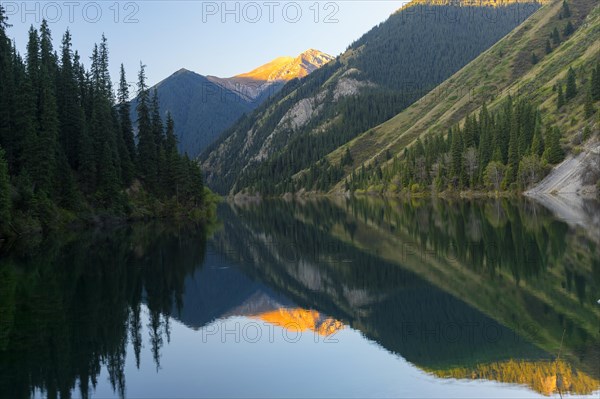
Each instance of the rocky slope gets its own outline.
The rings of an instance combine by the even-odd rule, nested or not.
[[[524,193],[526,195],[541,203],[553,212],[557,217],[571,225],[583,227],[600,242],[600,231],[598,227],[600,223],[600,216],[598,212],[597,189],[596,183],[600,177],[600,141],[593,139],[582,147],[581,153],[569,155],[565,160],[554,168],[551,173],[547,176],[536,186]]]

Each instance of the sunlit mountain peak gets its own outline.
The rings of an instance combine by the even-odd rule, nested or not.
[[[299,308],[279,308],[279,309],[265,312],[251,316],[251,317],[286,329],[290,331],[296,331],[300,332],[307,331],[312,331],[323,336],[328,336],[341,330],[344,328],[343,323],[335,319],[322,315],[318,311]]]
[[[306,76],[317,69],[331,61],[334,57],[320,51],[314,49],[310,49],[295,57],[285,56],[276,58],[270,62],[259,67],[249,72],[235,76],[235,78],[243,78],[262,81],[287,81],[296,78],[301,78]]]

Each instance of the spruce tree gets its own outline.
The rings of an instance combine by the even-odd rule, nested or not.
[[[552,52],[552,48],[550,42],[550,40],[546,40],[545,50],[546,54],[550,54]]]
[[[83,130],[84,118],[83,108],[79,98],[79,88],[73,64],[72,39],[69,30],[63,35],[61,54],[61,64],[57,90],[57,101],[60,123],[60,142],[69,164],[73,168],[77,168],[80,162],[79,155],[79,136]]]
[[[463,147],[462,134],[459,128],[456,128],[453,132],[452,137],[452,141],[450,150],[451,156],[451,175],[460,179],[462,172],[462,155]]]
[[[32,158],[29,164],[29,172],[39,190],[43,191],[49,196],[53,196],[53,184],[56,172],[56,157],[58,150],[58,144],[59,124],[55,92],[56,65],[52,47],[51,35],[45,20],[41,29],[41,39],[33,28],[30,31],[30,41],[28,45],[28,74],[32,84],[33,91],[37,94],[33,106],[37,105],[35,127],[37,131],[37,137],[28,137],[29,143],[25,152],[31,152],[27,156]]]
[[[563,94],[562,86],[563,85],[559,83],[558,86],[557,105],[557,110],[560,110],[564,106],[565,102],[565,98]]]
[[[538,62],[539,61],[537,56],[535,52],[532,52],[531,55],[531,61],[532,65],[536,65]]]
[[[591,91],[587,93],[584,108],[585,117],[586,119],[591,117],[595,112],[595,108],[593,104]]]
[[[138,172],[143,179],[147,187],[151,190],[155,189],[157,171],[156,167],[157,163],[157,151],[155,138],[153,134],[153,127],[150,112],[150,100],[147,86],[146,85],[145,66],[140,63],[140,70],[138,76],[138,102],[136,110],[138,117],[137,121],[138,129]]]
[[[599,101],[600,99],[600,61],[598,61],[595,68],[592,69],[591,79],[590,84],[590,89],[593,101]]]
[[[505,183],[507,186],[515,181],[517,176],[518,170],[519,158],[518,141],[518,127],[516,121],[516,117],[513,117],[511,123],[511,124],[508,153],[508,158],[507,171],[505,177]]]
[[[133,128],[130,115],[129,92],[129,86],[126,80],[125,72],[123,64],[121,63],[119,85],[117,93],[117,106],[118,122],[120,129],[120,134],[117,135],[117,139],[119,151],[119,157],[121,162],[122,178],[124,183],[128,186],[131,182],[135,174],[135,146]]]
[[[552,41],[554,46],[558,46],[560,43],[560,34],[557,27],[555,27],[551,35]]]
[[[544,151],[544,144],[542,134],[541,126],[541,122],[536,124],[536,128],[535,128],[531,144],[531,153],[539,156],[543,156],[542,155]]]
[[[567,77],[567,81],[565,94],[565,98],[567,101],[572,99],[576,96],[577,92],[576,76],[575,72],[571,66],[568,71]]]
[[[574,28],[571,22],[569,21],[568,21],[564,29],[563,33],[564,37],[568,37],[569,36],[574,32]]]
[[[560,130],[556,127],[548,127],[546,137],[546,146],[544,154],[544,158],[547,162],[552,164],[556,164],[560,162],[564,159],[564,152],[560,144],[560,139],[561,135]]]
[[[129,98],[129,84],[127,83],[124,66],[125,65],[121,64],[119,86],[117,96],[119,117],[122,135],[128,151],[131,160],[135,162],[136,153],[133,128],[131,120],[131,114]]]
[[[571,17],[571,13],[570,8],[566,0],[563,0],[561,15],[564,18],[569,18]]]
[[[162,120],[160,113],[160,106],[158,94],[158,90],[154,89],[152,98],[151,107],[151,113],[152,133],[154,138],[155,144],[157,151],[157,156],[159,152],[160,154],[160,149],[163,148],[164,142],[164,128]],[[160,164],[157,164],[157,168],[160,169]]]

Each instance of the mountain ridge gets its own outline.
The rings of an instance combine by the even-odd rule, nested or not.
[[[327,63],[332,57],[320,51],[311,49],[295,57],[280,57],[249,72],[229,78],[221,78],[213,76],[206,76],[185,68],[181,68],[153,86],[150,91],[156,89],[162,107],[161,112],[164,119],[168,111],[175,121],[179,152],[195,157],[209,145],[225,130],[245,114],[252,111],[268,98],[278,92],[290,80],[305,77]],[[133,121],[137,120],[136,109],[137,99],[133,99],[131,113]],[[260,71],[268,73],[264,79],[253,71]]]

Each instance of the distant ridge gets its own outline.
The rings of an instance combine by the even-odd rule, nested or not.
[[[332,56],[314,49],[310,49],[295,57],[279,57],[268,63],[247,73],[241,74],[233,78],[247,78],[257,80],[273,81],[282,80],[287,81],[296,78],[301,78],[306,76],[315,70],[326,64],[334,59]]]
[[[151,90],[157,90],[163,114],[170,113],[175,122],[179,151],[195,157],[214,141],[220,134],[245,114],[251,112],[268,98],[279,91],[289,80],[305,77],[333,59],[333,57],[318,50],[310,49],[295,57],[279,57],[249,72],[228,78],[202,75],[184,68],[180,69],[154,86]],[[132,120],[136,121],[135,107],[137,100],[132,101]]]
[[[542,5],[550,2],[553,0],[413,0],[404,5],[401,9],[405,9],[414,6],[425,6],[429,5],[434,6],[444,6],[446,5],[472,7],[498,7],[521,3],[537,3]]]

